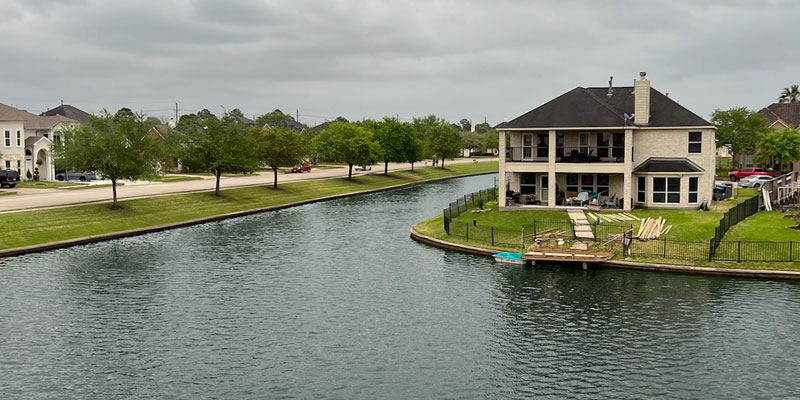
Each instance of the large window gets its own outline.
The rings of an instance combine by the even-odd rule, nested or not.
[[[6,160],[5,163],[5,169],[11,169],[11,162],[10,160]]]
[[[522,156],[524,160],[531,160],[533,153],[533,139],[531,134],[522,134]]]
[[[568,194],[573,191],[576,195],[579,189],[579,175],[577,174],[567,174],[566,179],[566,190]]]
[[[680,203],[680,177],[674,177],[666,178],[664,177],[653,177],[653,203],[663,203],[676,204]]]
[[[637,201],[642,203],[646,201],[646,177],[640,176],[641,177],[637,177]]]
[[[601,158],[605,158],[609,157],[609,148],[611,144],[610,141],[610,133],[597,133],[597,156]]]
[[[549,133],[539,133],[537,136],[537,158],[548,158],[548,153]]]
[[[691,203],[697,203],[698,201],[698,178],[696,177],[690,177],[689,179],[689,183],[688,196],[689,194],[688,202]]]
[[[520,193],[525,194],[536,194],[536,173],[521,173],[520,189]]]
[[[694,154],[698,154],[702,152],[702,132],[688,132],[688,153]]]
[[[564,133],[562,132],[556,132],[556,156],[559,157],[563,157],[564,155]]]
[[[11,147],[11,131],[9,130],[5,130],[4,133],[4,146],[7,147]]]
[[[613,157],[622,159],[624,157],[625,139],[625,134],[622,132],[617,132],[613,134],[613,146],[612,155]]]
[[[597,174],[597,185],[596,189],[597,193],[601,196],[609,196],[610,186],[610,179],[608,174]]]

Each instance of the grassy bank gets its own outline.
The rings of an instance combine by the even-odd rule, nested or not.
[[[454,164],[446,169],[436,168],[419,168],[414,171],[397,171],[385,176],[381,174],[356,176],[351,180],[343,178],[302,181],[280,184],[278,191],[266,186],[259,186],[222,190],[222,196],[216,197],[210,192],[191,193],[121,201],[122,210],[111,210],[108,204],[97,204],[3,214],[4,229],[0,230],[0,249],[13,248],[161,225],[246,210],[281,205],[328,196],[378,189],[428,180],[497,171],[497,162]]]

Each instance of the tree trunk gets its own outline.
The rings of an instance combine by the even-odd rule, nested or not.
[[[387,175],[388,173],[388,161],[385,161],[385,169],[384,174]]]
[[[273,167],[274,175],[274,180],[273,189],[277,189],[278,171],[278,167]]]
[[[444,169],[445,165],[445,161],[444,156],[441,160],[441,168]]]
[[[352,179],[352,174],[353,164],[349,164],[348,163],[349,167],[348,179]]]
[[[117,209],[119,208],[117,200],[117,181],[116,179],[112,179],[112,186],[113,200],[112,209]]]
[[[216,172],[215,170],[216,183],[215,192],[215,196],[220,196],[220,184],[221,172],[222,171],[218,170]]]
[[[414,162],[411,162],[411,170],[413,173],[414,169]]]

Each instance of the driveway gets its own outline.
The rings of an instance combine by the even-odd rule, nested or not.
[[[17,195],[7,196],[0,196],[0,212],[56,207],[85,203],[104,202],[111,201],[111,187],[100,187],[76,190],[54,189],[33,189],[17,190]],[[172,182],[143,182],[127,183],[123,186],[118,186],[117,191],[118,199],[126,199],[147,197],[194,191],[209,191],[214,189],[214,181],[212,176],[201,176],[203,180],[195,180]],[[278,173],[278,183],[302,180],[347,177],[348,167],[325,169],[315,168],[309,173]],[[261,171],[257,175],[238,177],[222,177],[220,181],[220,188],[228,188],[259,185],[268,185],[273,183],[273,173],[269,171]],[[378,174],[383,172],[383,164],[373,166],[372,171],[360,172],[353,171],[353,175]],[[389,163],[389,170],[393,171],[407,169],[411,167],[409,163]],[[445,165],[473,162],[471,158],[448,161]],[[425,163],[416,163],[415,167],[423,167]]]

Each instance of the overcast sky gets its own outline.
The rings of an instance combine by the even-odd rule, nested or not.
[[[0,102],[38,113],[62,101],[90,112],[125,106],[157,116],[171,116],[177,101],[182,114],[207,108],[216,113],[238,106],[246,115],[262,114],[277,108],[293,114],[299,109],[300,121],[313,124],[342,115],[351,120],[399,115],[402,120],[433,113],[455,122],[463,118],[495,124],[517,116],[576,86],[606,86],[611,74],[615,84],[628,85],[645,70],[653,86],[705,118],[716,108],[743,106],[757,109],[774,102],[783,87],[800,83],[800,1],[675,0],[663,1],[527,1],[523,0],[395,1],[96,0],[0,0]]]

